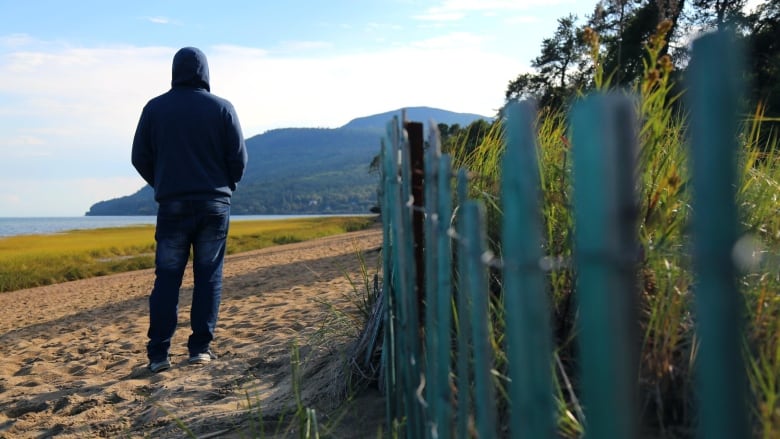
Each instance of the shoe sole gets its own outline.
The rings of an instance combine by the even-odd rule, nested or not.
[[[151,365],[147,367],[151,372],[156,373],[161,372],[167,370],[171,368],[171,366],[168,362],[168,364],[155,365],[153,368]]]
[[[209,363],[213,360],[212,359],[209,355],[208,357],[194,357],[189,359],[188,362],[190,364],[204,364]]]

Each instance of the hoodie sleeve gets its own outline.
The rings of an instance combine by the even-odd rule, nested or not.
[[[131,160],[134,167],[145,181],[152,187],[154,187],[154,155],[151,140],[149,122],[149,118],[145,107],[141,115],[134,137],[132,147],[132,155]]]
[[[242,131],[236,112],[232,105],[226,106],[226,133],[227,135],[225,149],[225,155],[227,166],[230,176],[232,185],[231,189],[235,190],[236,184],[242,179],[248,160],[248,156]]]

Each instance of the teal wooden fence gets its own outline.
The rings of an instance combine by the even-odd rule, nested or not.
[[[384,372],[389,428],[406,438],[554,438],[557,430],[553,392],[553,349],[548,294],[543,267],[539,169],[534,124],[536,110],[531,103],[510,103],[505,110],[506,140],[501,181],[502,255],[499,261],[487,251],[485,210],[479,201],[469,199],[467,170],[453,170],[451,156],[442,154],[436,124],[431,124],[424,163],[424,204],[413,198],[410,141],[403,121],[397,118],[390,123],[382,145],[383,168],[382,197],[385,307]],[[632,98],[617,94],[595,94],[578,101],[570,115],[574,181],[575,248],[572,263],[576,265],[580,386],[587,438],[638,438],[636,381],[638,364],[636,287],[637,237],[637,208],[636,189],[637,133]],[[695,41],[688,85],[694,216],[692,234],[696,287],[697,337],[700,343],[696,390],[699,396],[699,438],[741,438],[749,436],[745,399],[746,381],[740,346],[739,299],[731,251],[738,234],[734,195],[738,91],[736,52],[727,34],[712,34]],[[489,305],[488,268],[500,268],[503,287],[501,294],[506,315],[503,341],[507,364],[506,422],[499,421],[496,394]],[[423,210],[423,239],[414,236],[413,216]]]

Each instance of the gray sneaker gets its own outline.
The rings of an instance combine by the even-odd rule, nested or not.
[[[169,358],[156,362],[149,362],[148,368],[151,372],[156,373],[166,370],[171,369],[171,364]]]
[[[208,363],[213,360],[218,358],[210,349],[208,351],[201,353],[191,355],[188,360],[188,364],[203,364]]]

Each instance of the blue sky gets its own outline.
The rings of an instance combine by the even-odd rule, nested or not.
[[[171,57],[182,46],[197,46],[205,52],[210,64],[212,92],[233,101],[247,138],[278,127],[339,127],[353,118],[411,106],[423,105],[492,116],[502,104],[506,83],[528,69],[531,59],[538,55],[541,39],[552,35],[558,18],[571,12],[583,16],[591,11],[597,0],[349,0],[221,1],[137,0],[124,2],[99,0],[0,0],[0,216],[81,216],[94,202],[133,193],[144,185],[129,162],[131,140],[143,104],[169,88]]]

